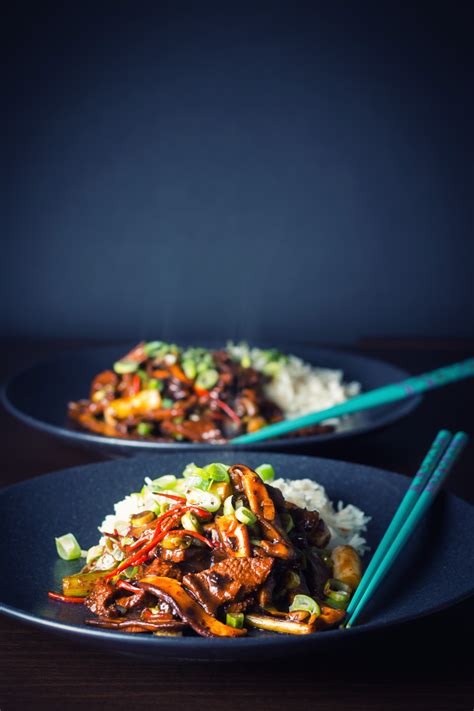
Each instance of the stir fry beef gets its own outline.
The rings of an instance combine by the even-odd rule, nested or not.
[[[154,575],[156,576],[173,578],[182,581],[183,575],[181,568],[176,564],[157,558],[155,558],[153,562],[146,568],[146,575]]]
[[[209,614],[214,614],[219,607],[227,602],[244,598],[254,591],[264,583],[270,572],[274,563],[272,558],[242,558],[227,559],[198,574],[188,574],[183,579],[183,584]]]
[[[229,495],[237,507],[243,506],[245,524],[238,517],[238,509],[221,507],[213,513],[188,502],[184,496],[167,493],[175,501],[158,516],[151,510],[143,510],[132,516],[130,528],[122,538],[116,532],[112,537],[125,558],[111,570],[104,572],[88,564],[80,574],[63,579],[64,595],[88,595],[83,602],[98,619],[87,620],[88,624],[131,632],[146,632],[178,634],[187,627],[204,636],[240,637],[247,632],[232,619],[245,612],[245,625],[279,633],[306,634],[334,626],[343,618],[344,610],[330,608],[331,577],[348,590],[354,590],[361,577],[360,560],[356,551],[348,545],[333,549],[331,561],[322,550],[329,542],[330,532],[318,512],[306,510],[286,501],[280,491],[263,482],[254,471],[241,463],[227,469],[230,481],[213,482],[209,491],[220,491],[222,503]],[[194,515],[195,531],[185,527],[183,513],[192,510]],[[302,595],[310,607],[295,607]]]
[[[254,432],[269,424],[283,420],[283,411],[265,395],[265,387],[271,380],[270,376],[234,360],[226,350],[210,351],[199,349],[194,354],[170,345],[142,342],[114,364],[114,370],[106,370],[96,375],[91,384],[89,398],[69,403],[69,416],[74,423],[83,428],[105,436],[170,442],[177,441],[222,443],[241,434]],[[316,426],[315,431],[326,431],[328,426]]]

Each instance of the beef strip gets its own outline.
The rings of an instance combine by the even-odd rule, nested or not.
[[[286,506],[288,513],[292,516],[295,526],[295,531],[293,535],[299,536],[303,543],[307,542],[310,546],[314,546],[318,548],[324,548],[329,543],[331,536],[329,529],[317,511],[311,511],[299,507],[292,503],[286,502]]]
[[[217,608],[223,604],[235,600],[240,600],[254,591],[264,583],[272,568],[274,561],[271,557],[248,558],[241,557],[239,558],[229,558],[200,573],[187,575],[182,579],[185,586],[208,613],[212,615],[216,613]]]
[[[245,612],[247,610],[251,607],[255,606],[256,603],[256,599],[254,595],[251,595],[240,601],[232,601],[224,605],[223,610],[227,613],[231,613],[233,614]]]
[[[102,578],[97,580],[97,581],[92,591],[89,596],[85,598],[84,604],[95,614],[99,616],[112,617],[117,615],[117,611],[113,601],[115,591],[112,585],[111,585]]]
[[[143,571],[143,575],[153,575],[174,578],[178,580],[182,580],[182,572],[179,567],[171,562],[166,561],[161,559],[155,558],[153,562]]]

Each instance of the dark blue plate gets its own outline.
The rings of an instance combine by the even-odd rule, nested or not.
[[[191,636],[167,639],[142,634],[136,635],[90,628],[81,624],[86,611],[80,606],[57,603],[48,599],[47,590],[61,590],[61,577],[77,570],[80,564],[58,560],[53,537],[72,531],[83,548],[93,545],[99,538],[97,527],[116,502],[132,491],[141,489],[144,477],[180,471],[189,460],[189,453],[174,454],[148,455],[68,469],[26,481],[0,492],[0,538],[2,545],[0,568],[8,577],[8,583],[0,587],[0,609],[3,613],[68,637],[100,645],[109,651],[168,659],[222,660],[258,658],[287,655],[297,652],[316,653],[331,644],[344,646],[345,640],[398,623],[405,623],[453,604],[474,593],[474,575],[470,561],[474,560],[474,508],[447,492],[441,494],[360,621],[352,630],[335,630],[302,637],[254,633],[243,639],[208,639]],[[372,548],[377,545],[409,483],[408,478],[381,470],[337,461],[270,453],[246,453],[221,449],[218,459],[229,464],[242,461],[253,467],[265,461],[271,462],[279,475],[289,478],[310,477],[322,483],[333,500],[353,503],[372,516],[367,538]],[[210,461],[209,453],[192,455],[196,463],[202,465]]]
[[[96,348],[67,353],[40,364],[35,365],[13,377],[6,385],[3,391],[3,402],[11,413],[27,424],[64,440],[115,455],[128,455],[143,451],[211,450],[221,445],[182,443],[178,442],[160,443],[107,437],[77,429],[67,421],[67,403],[89,396],[91,380],[99,372],[108,368],[130,348],[130,343],[120,346]],[[244,446],[246,449],[283,451],[320,443],[344,437],[359,435],[384,427],[409,414],[422,401],[419,396],[343,418],[335,432],[307,437],[287,437]],[[342,370],[346,381],[359,381],[365,391],[403,380],[410,376],[406,371],[384,362],[348,352],[306,347],[291,347],[290,351],[307,361],[318,366]],[[206,343],[210,348],[220,345]]]

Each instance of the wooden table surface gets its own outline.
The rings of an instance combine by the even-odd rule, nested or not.
[[[88,708],[156,708],[192,710],[261,708],[276,711],[292,709],[344,710],[371,709],[459,709],[470,711],[474,706],[473,660],[460,635],[469,640],[473,630],[474,606],[472,599],[430,617],[351,641],[337,650],[319,656],[244,664],[156,663],[108,654],[4,617],[0,618],[0,711],[39,709]],[[323,445],[306,453],[365,463],[410,475],[440,427],[474,432],[472,413],[474,409],[474,383],[472,379],[430,393],[415,412],[389,429],[350,441]],[[100,460],[98,455],[60,443],[22,425],[2,410],[0,417],[3,447],[1,482],[3,486],[59,469]],[[418,373],[474,355],[474,344],[365,340],[352,349],[383,359]],[[59,348],[76,347],[81,343],[49,343],[3,344],[0,359],[0,379]],[[474,503],[474,445],[472,441],[448,482],[449,490]],[[8,584],[8,571],[2,571],[3,584]]]

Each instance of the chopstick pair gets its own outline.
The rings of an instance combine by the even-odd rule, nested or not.
[[[464,432],[459,432],[453,437],[448,430],[440,430],[397,510],[372,559],[347,609],[345,627],[350,628],[373,596],[377,588],[397,558],[403,547],[428,509],[469,439]]]

